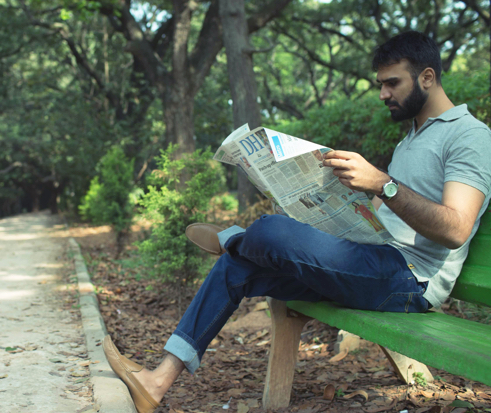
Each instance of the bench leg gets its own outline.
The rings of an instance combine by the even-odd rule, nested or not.
[[[386,356],[396,372],[398,377],[407,384],[414,380],[413,373],[422,373],[427,382],[433,382],[434,378],[429,370],[426,365],[408,357],[390,350],[382,346],[380,347]]]
[[[285,302],[273,299],[269,297],[267,299],[270,309],[272,322],[272,338],[269,359],[262,404],[263,409],[276,409],[289,406],[291,391],[296,363],[300,338],[302,330],[305,324],[310,318],[294,312],[290,314]]]

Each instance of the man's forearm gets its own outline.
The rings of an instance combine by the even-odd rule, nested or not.
[[[399,184],[399,189],[397,194],[393,199],[383,201],[390,209],[419,234],[450,249],[454,249],[460,247],[467,239],[470,234],[465,228],[465,218],[456,210],[429,200],[421,195],[415,192],[403,184]]]

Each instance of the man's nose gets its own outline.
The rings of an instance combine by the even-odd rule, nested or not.
[[[391,96],[390,92],[387,89],[383,84],[380,91],[379,98],[380,100],[384,101],[390,98]]]

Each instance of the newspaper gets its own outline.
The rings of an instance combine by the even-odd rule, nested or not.
[[[265,196],[271,200],[276,213],[288,216],[332,235],[365,244],[386,244],[394,239],[381,223],[371,202],[365,193],[352,190],[341,184],[330,168],[322,166],[323,154],[333,149],[262,127],[250,131],[247,123],[227,137],[215,154],[215,160],[237,166],[245,172],[249,179]]]

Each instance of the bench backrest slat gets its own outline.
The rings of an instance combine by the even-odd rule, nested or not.
[[[488,208],[481,218],[480,226],[470,245],[468,257],[465,262],[461,273],[451,294],[452,297],[465,301],[480,304],[491,307],[491,210],[488,206]]]

